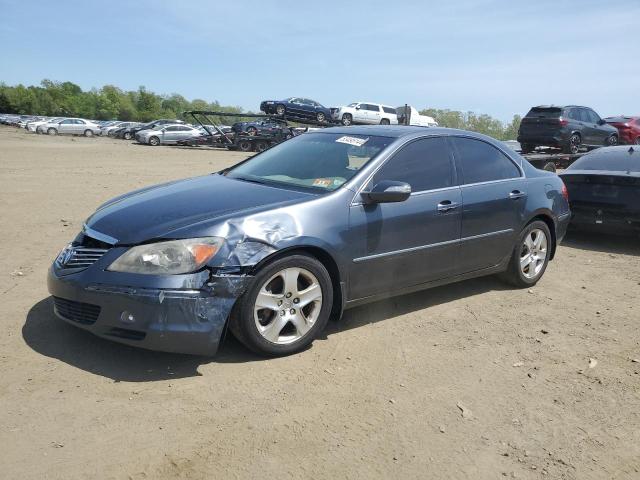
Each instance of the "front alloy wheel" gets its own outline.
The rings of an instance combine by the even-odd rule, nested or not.
[[[273,356],[290,354],[301,350],[310,344],[325,325],[331,312],[333,297],[331,279],[325,267],[315,258],[305,255],[292,255],[274,261],[263,268],[255,275],[253,285],[245,292],[236,305],[230,324],[230,328],[236,338],[252,350],[260,354]]]
[[[317,121],[321,123],[323,123],[326,119],[326,117],[324,113],[322,112],[318,112],[316,116]]]
[[[616,146],[618,143],[618,136],[614,134],[610,136],[609,136],[607,140],[607,145],[610,146]]]

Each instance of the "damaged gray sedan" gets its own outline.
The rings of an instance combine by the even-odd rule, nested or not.
[[[370,126],[325,129],[293,138],[222,172],[143,189],[115,198],[98,208],[75,239],[56,258],[47,277],[57,317],[102,337],[154,350],[212,355],[217,351],[227,328],[250,349],[263,355],[285,355],[304,349],[321,333],[330,317],[339,318],[345,308],[374,300],[469,278],[498,273],[516,287],[533,286],[542,276],[566,230],[570,215],[563,183],[555,174],[535,169],[515,153],[486,136],[457,130],[411,127]]]

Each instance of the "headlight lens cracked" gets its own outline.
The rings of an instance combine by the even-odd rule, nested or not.
[[[108,271],[144,274],[169,275],[190,273],[199,269],[209,261],[218,251],[224,239],[218,237],[205,237],[201,238],[168,241],[136,246],[131,248],[118,258],[108,267]]]

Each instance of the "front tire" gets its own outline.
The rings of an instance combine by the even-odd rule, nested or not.
[[[149,139],[149,145],[154,146],[158,146],[160,143],[159,137],[153,136]]]
[[[501,276],[505,281],[519,288],[526,288],[535,285],[542,277],[547,267],[549,261],[552,245],[552,238],[548,227],[546,223],[540,220],[536,220],[527,225],[520,234],[516,245],[513,250],[511,258],[506,271]]]
[[[251,142],[247,140],[242,140],[244,141],[240,141],[238,144],[239,149],[244,152],[248,152],[252,150],[252,142]]]
[[[280,104],[276,106],[276,114],[280,116],[284,116],[286,112],[285,106]]]
[[[54,128],[50,128],[47,130],[47,134],[53,136],[57,135],[58,133],[58,131]]]
[[[352,115],[348,113],[344,113],[341,120],[342,125],[347,126],[348,126],[352,125],[353,121],[352,119]]]
[[[326,116],[323,112],[319,112],[316,114],[316,118],[317,122],[322,123],[324,123],[326,120]]]
[[[618,145],[618,137],[616,134],[612,134],[607,138],[606,145],[609,146],[614,146]]]
[[[635,143],[636,145],[640,145],[640,136],[635,139]]]
[[[128,132],[126,132],[123,134],[123,138],[126,140],[131,140],[132,138],[132,133]]]
[[[229,325],[232,332],[237,339],[251,350],[261,355],[270,356],[282,356],[298,352],[310,345],[317,336],[325,327],[331,312],[333,300],[333,291],[331,279],[325,267],[313,257],[298,254],[280,258],[266,265],[255,276],[251,286],[239,299],[234,309]]]

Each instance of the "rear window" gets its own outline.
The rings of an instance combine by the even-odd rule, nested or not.
[[[557,107],[534,107],[527,113],[526,117],[549,118],[557,118],[562,114],[562,109]]]
[[[612,150],[595,151],[582,157],[572,164],[567,170],[593,170],[616,171],[627,171],[640,173],[640,148],[632,147],[618,147]]]

